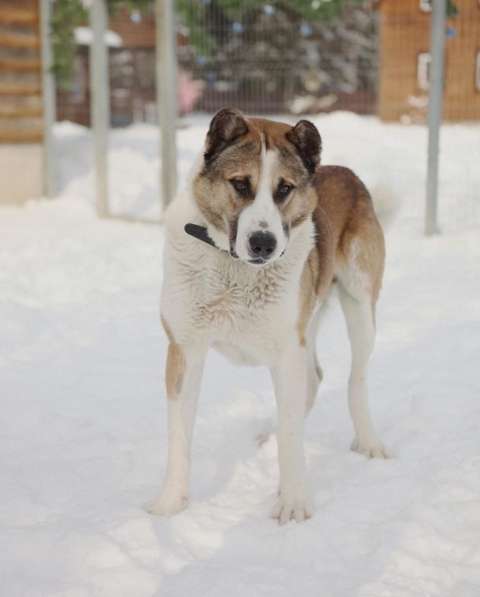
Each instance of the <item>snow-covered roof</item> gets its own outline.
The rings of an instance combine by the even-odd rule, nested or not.
[[[74,29],[75,40],[78,45],[91,45],[93,37],[92,31],[90,27],[81,26]],[[123,44],[122,37],[115,32],[108,29],[105,33],[105,42],[107,46],[112,47],[121,47]]]

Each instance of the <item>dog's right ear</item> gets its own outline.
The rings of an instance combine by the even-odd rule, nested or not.
[[[248,132],[248,125],[244,116],[238,110],[227,108],[223,108],[212,118],[207,136],[204,156],[205,162],[208,165],[229,145]]]

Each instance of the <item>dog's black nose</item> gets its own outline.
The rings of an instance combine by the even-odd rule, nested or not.
[[[275,236],[272,233],[263,231],[256,231],[249,237],[249,251],[253,258],[259,258],[266,260],[270,258],[276,247],[277,243]]]

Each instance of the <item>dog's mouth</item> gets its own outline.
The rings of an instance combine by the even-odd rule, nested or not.
[[[286,249],[284,249],[280,255],[276,258],[272,260],[267,258],[268,259],[260,258],[262,257],[253,258],[248,260],[248,263],[252,265],[259,266],[267,265],[276,261],[284,256]]]
[[[249,263],[253,265],[263,265],[269,262],[267,260],[260,258],[252,258],[254,259],[249,259],[248,262]]]

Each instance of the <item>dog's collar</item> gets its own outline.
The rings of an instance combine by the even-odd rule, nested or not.
[[[204,242],[222,252],[234,258],[237,258],[237,255],[232,251],[228,251],[217,246],[213,240],[208,234],[207,227],[191,223],[187,223],[184,227],[184,231],[189,235],[195,238]]]
[[[191,223],[187,223],[184,227],[184,231],[189,235],[195,238],[204,242],[214,248],[218,250],[226,255],[228,255],[234,259],[238,259],[238,255],[236,253],[233,248],[228,251],[217,246],[213,240],[208,234],[207,227]],[[280,257],[283,257],[285,250],[281,253]],[[251,263],[256,263],[252,259]]]

